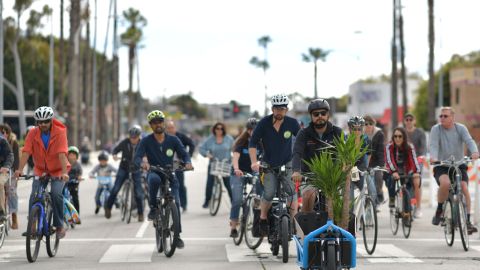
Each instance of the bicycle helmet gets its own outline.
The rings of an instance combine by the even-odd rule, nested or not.
[[[308,106],[308,111],[311,115],[312,111],[317,110],[323,109],[329,111],[330,111],[330,107],[328,102],[324,99],[315,99],[311,101],[310,102]]]
[[[149,123],[154,119],[157,119],[164,120],[165,116],[163,112],[159,110],[155,110],[151,111],[147,116],[147,119]]]
[[[108,153],[104,152],[106,151],[101,151],[99,155],[98,154],[98,159],[99,161],[103,160],[108,161],[109,158]]]
[[[348,121],[348,125],[350,129],[351,128],[360,126],[361,127],[365,126],[365,120],[360,116],[353,116],[355,117],[351,117]]]
[[[54,114],[54,112],[52,108],[51,107],[43,106],[38,108],[37,108],[34,113],[34,119],[37,121],[43,121],[50,120],[53,118]]]
[[[256,126],[258,122],[256,118],[250,118],[247,120],[246,127],[248,129],[255,129]]]
[[[135,137],[140,136],[142,131],[140,126],[136,125],[135,125],[131,127],[128,131],[130,137]]]
[[[271,99],[272,106],[285,107],[287,107],[289,103],[289,101],[288,97],[284,94],[275,94]]]
[[[78,158],[80,151],[79,153],[79,149],[75,146],[70,146],[68,149],[68,153],[75,153],[77,156]]]

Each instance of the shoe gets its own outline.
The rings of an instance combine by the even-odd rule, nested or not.
[[[12,222],[11,229],[13,230],[17,230],[18,228],[18,222],[17,215],[16,213],[12,213]]]
[[[21,235],[23,236],[21,237],[26,237],[27,236],[27,232],[23,232]]]
[[[393,198],[389,198],[389,208],[394,208],[395,206],[395,198],[391,197]]]
[[[209,202],[207,201],[206,200],[202,206],[202,208],[206,209],[207,208],[209,207]]]
[[[184,244],[183,240],[179,237],[177,239],[177,248],[182,249],[183,249],[185,245]]]
[[[442,210],[437,210],[434,217],[432,219],[432,224],[436,226],[440,224],[442,216]]]
[[[377,196],[376,203],[377,207],[378,206],[384,203],[385,201],[383,194],[380,195],[379,193]]]
[[[6,216],[3,210],[0,210],[0,222],[3,222],[7,220]]]
[[[149,221],[154,220],[156,216],[156,209],[150,209],[149,213],[148,213],[147,217]]]
[[[117,209],[121,208],[120,207],[120,203],[116,202],[115,203],[116,210]]]
[[[56,229],[56,235],[57,239],[61,239],[65,237],[66,236],[66,232],[65,228],[61,227],[60,227]]]
[[[138,222],[143,222],[144,220],[144,215],[142,214],[138,214]]]
[[[259,230],[260,228],[260,234],[263,236],[268,236],[269,224],[267,219],[260,219],[259,226],[260,226]]]
[[[187,211],[187,209],[186,208],[182,208],[182,213],[186,213]]]
[[[423,215],[423,214],[421,210],[422,209],[418,209],[416,208],[414,212],[414,218],[417,219],[421,218]]]
[[[95,214],[98,214],[100,209],[100,206],[97,205],[95,209]]]
[[[238,237],[238,233],[237,229],[231,229],[230,237],[233,238],[237,238]]]
[[[110,208],[106,208],[104,209],[105,213],[105,217],[108,219],[112,218],[111,217],[111,209]]]
[[[468,221],[467,224],[467,231],[469,235],[474,234],[472,233],[478,232],[478,230],[472,223]]]

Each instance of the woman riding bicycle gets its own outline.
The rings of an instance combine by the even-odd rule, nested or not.
[[[244,172],[252,173],[251,167],[251,163],[248,150],[248,146],[251,135],[258,122],[256,118],[248,118],[246,126],[246,130],[242,132],[240,136],[235,141],[233,147],[233,156],[232,161],[233,169],[233,173],[230,178],[230,182],[232,193],[232,203],[230,215],[230,230],[231,228],[230,237],[237,238],[238,234],[237,228],[239,215],[243,197],[243,186],[245,185]],[[259,192],[259,188],[261,188],[261,184],[257,182],[257,192]],[[260,152],[257,146],[257,153],[261,153]]]
[[[389,207],[394,207],[395,191],[395,183],[392,179],[396,181],[400,179],[401,175],[407,175],[412,177],[415,193],[418,192],[420,185],[420,174],[419,176],[420,168],[416,156],[414,146],[407,141],[407,134],[405,129],[401,127],[398,127],[394,129],[391,141],[385,146],[385,163],[389,172],[387,178],[387,185],[389,193]],[[412,183],[407,183],[407,187],[411,187]]]

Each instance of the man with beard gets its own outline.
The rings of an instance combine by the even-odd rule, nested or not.
[[[289,196],[288,198],[291,217],[295,216],[298,206],[297,198],[293,182],[291,179],[292,139],[297,134],[300,129],[298,122],[293,118],[286,116],[288,109],[289,100],[287,96],[282,94],[278,94],[273,96],[271,101],[273,114],[267,116],[260,120],[252,135],[249,144],[249,153],[251,161],[251,167],[253,171],[258,172],[261,167],[257,160],[257,145],[261,142],[264,152],[263,161],[269,166],[265,170],[263,179],[264,191],[261,202],[260,227],[260,233],[264,236],[268,234],[269,224],[267,220],[268,212],[271,206],[272,201],[280,182]],[[283,166],[286,172],[282,171]]]
[[[293,151],[292,167],[293,171],[292,177],[294,181],[299,182],[301,181],[302,177],[301,173],[306,173],[310,172],[309,168],[304,161],[310,161],[315,155],[319,155],[321,151],[332,147],[334,143],[334,138],[339,138],[343,132],[341,128],[333,125],[329,120],[330,114],[329,116],[330,107],[328,102],[323,99],[315,99],[310,102],[308,109],[311,119],[310,125],[300,130],[297,136]],[[301,212],[313,212],[315,201],[319,190],[307,183],[308,184],[302,186],[302,205]]]
[[[146,156],[149,164],[162,167],[173,164],[174,153],[185,163],[185,169],[193,169],[190,158],[179,138],[175,136],[169,135],[165,133],[165,115],[160,110],[154,110],[148,114],[147,118],[153,133],[147,136],[141,140],[135,154],[134,162],[138,168],[142,163],[142,159]],[[150,211],[148,214],[149,221],[154,219],[158,211],[156,200],[161,183],[166,180],[164,175],[152,172],[147,175],[147,180],[149,188],[149,199]],[[179,215],[179,218],[181,216],[179,208],[180,204],[178,185],[178,181],[176,179],[171,184],[171,190],[174,196]],[[184,243],[180,237],[177,240],[177,248],[184,248]],[[181,231],[181,221],[180,223],[180,233]],[[143,168],[147,169],[147,165]]]

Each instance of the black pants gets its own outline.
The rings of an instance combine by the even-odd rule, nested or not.
[[[78,196],[79,185],[78,183],[75,183],[71,184],[67,184],[67,186],[68,190],[71,195],[72,199],[71,203],[72,203],[79,214],[80,214],[79,195]]]

